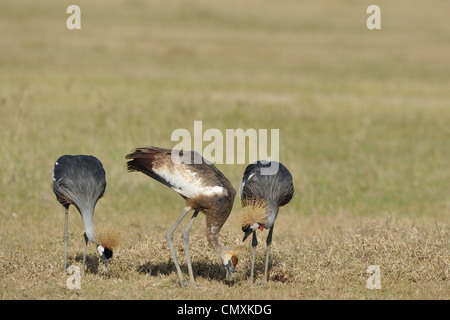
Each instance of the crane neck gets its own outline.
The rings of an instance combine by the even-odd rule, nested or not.
[[[219,237],[221,229],[226,220],[227,219],[222,216],[224,215],[207,215],[206,218],[206,235],[209,245],[217,251],[221,251],[223,247],[219,240]]]
[[[279,206],[278,205],[271,202],[269,202],[268,205],[267,220],[268,220],[267,223],[264,224],[265,227],[269,228],[273,225],[278,214],[279,208]]]
[[[85,231],[85,234],[88,240],[96,244],[97,244],[97,240],[95,234],[93,220],[93,211],[85,211],[81,213],[82,218]]]

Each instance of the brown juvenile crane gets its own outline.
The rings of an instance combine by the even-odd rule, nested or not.
[[[189,250],[189,232],[199,212],[202,211],[206,216],[206,235],[208,243],[219,253],[224,265],[227,279],[231,279],[235,267],[238,261],[237,255],[219,241],[219,233],[231,211],[236,193],[230,182],[213,164],[206,160],[198,153],[194,151],[173,150],[156,147],[145,147],[136,149],[131,153],[126,155],[126,159],[132,159],[126,163],[130,172],[137,171],[141,172],[172,189],[186,200],[185,208],[180,216],[165,236],[171,252],[178,275],[178,282],[182,287],[186,284],[183,277],[173,244],[173,235],[175,230],[189,211],[194,210],[192,217],[182,235],[188,268],[190,283],[195,283],[192,268]]]

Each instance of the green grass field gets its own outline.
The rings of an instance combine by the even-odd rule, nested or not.
[[[66,29],[68,1],[5,1],[0,4],[0,299],[450,299],[450,24],[448,18],[450,3],[441,1],[312,1],[197,1],[76,1],[81,9],[81,30]],[[141,173],[127,173],[125,155],[134,148],[150,145],[172,148],[171,133],[178,128],[193,130],[194,119],[203,121],[203,129],[280,129],[279,158],[292,172],[296,193],[294,199],[280,211],[274,231],[270,280],[266,286],[249,285],[251,243],[241,243],[242,235],[236,215],[241,205],[238,198],[220,237],[230,246],[246,246],[229,287],[220,260],[206,243],[204,215],[200,215],[191,232],[191,252],[197,285],[183,289],[176,286],[177,276],[164,235],[183,210],[184,202],[179,195]],[[93,154],[103,162],[107,177],[107,191],[96,207],[95,226],[115,225],[124,236],[107,273],[99,262],[93,245],[88,248],[88,273],[81,278],[81,290],[68,290],[63,269],[63,241],[64,211],[51,190],[53,164],[61,154]],[[74,206],[70,208],[68,262],[81,267],[84,247],[82,222]],[[238,190],[245,164],[220,164],[216,165]],[[372,3],[381,7],[381,30],[368,30],[366,8]],[[380,265],[382,289],[369,290],[366,286],[368,265]],[[262,281],[266,231],[259,235],[256,282]],[[188,274],[180,235],[186,220],[174,236],[183,271]]]

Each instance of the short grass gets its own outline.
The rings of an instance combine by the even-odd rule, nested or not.
[[[441,1],[377,1],[382,13],[382,30],[369,31],[365,25],[368,1],[148,1],[77,1],[82,13],[82,30],[70,31],[66,27],[68,1],[4,1],[0,5],[0,163],[0,299],[450,299],[449,223],[450,211],[450,79],[449,4]],[[148,145],[172,147],[171,132],[180,127],[193,132],[194,120],[203,120],[203,129],[280,129],[280,160],[292,171],[296,193],[294,199],[280,211],[274,231],[270,280],[267,286],[249,286],[250,244],[241,242],[242,235],[237,218],[239,199],[222,231],[222,241],[233,247],[245,246],[230,287],[220,262],[204,238],[204,218],[200,215],[191,232],[191,251],[197,285],[186,289],[176,287],[176,274],[164,235],[184,208],[180,196],[140,173],[127,173],[124,156],[133,148]],[[81,278],[81,290],[68,290],[62,269],[64,210],[57,202],[50,188],[53,163],[61,154],[93,154],[103,162],[107,175],[107,191],[96,207],[95,226],[112,224],[121,230],[124,239],[115,252],[109,273],[100,265],[93,246],[88,247],[88,273]],[[82,221],[74,208],[70,208],[68,262],[81,267],[84,246]],[[246,165],[217,164],[237,189]],[[368,265],[380,265],[382,290],[368,290],[366,285]],[[262,281],[266,231],[260,234],[256,267],[257,282]],[[179,231],[175,239],[183,271],[187,272]]]

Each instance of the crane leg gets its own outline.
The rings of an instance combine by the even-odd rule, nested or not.
[[[189,248],[188,244],[189,238],[189,233],[192,226],[198,213],[198,211],[194,211],[193,215],[182,235],[185,251],[189,274],[190,279],[190,283],[193,284],[195,283],[190,256]]]
[[[269,231],[269,233],[266,240],[267,247],[266,248],[266,253],[265,268],[264,283],[267,283],[268,279],[268,274],[269,256],[269,252],[272,241],[272,235],[274,226],[272,224],[272,226]]]
[[[251,268],[250,283],[253,284],[254,282],[254,268],[256,252],[256,248],[258,244],[256,233],[256,231],[253,231],[252,240],[252,255]]]
[[[83,258],[83,273],[85,273],[86,265],[86,261],[87,249],[88,241],[89,241],[87,236],[85,232],[84,234],[85,246]]]
[[[170,249],[172,256],[174,260],[175,266],[178,274],[179,280],[178,282],[180,286],[184,286],[185,284],[179,263],[176,254],[175,249],[173,243],[173,233],[187,213],[191,210],[191,208],[186,206],[183,212],[175,223],[166,235],[166,239]]]
[[[65,210],[65,221],[63,238],[64,244],[64,273],[68,272],[67,271],[67,245],[69,236],[68,231],[68,207],[66,207]]]

